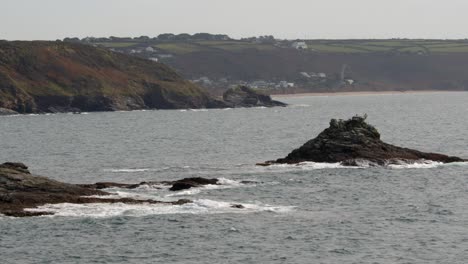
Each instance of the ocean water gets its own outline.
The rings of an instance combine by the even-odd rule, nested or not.
[[[292,105],[285,108],[269,108],[206,110],[179,110],[43,115],[0,117],[0,162],[21,161],[28,165],[33,173],[72,183],[90,183],[100,181],[135,182],[179,179],[194,176],[222,179],[220,185],[176,192],[144,186],[134,190],[110,189],[116,197],[150,198],[169,201],[184,198],[193,199],[194,203],[181,206],[151,205],[98,204],[80,205],[63,204],[43,206],[48,210],[56,212],[55,216],[24,218],[0,217],[0,263],[468,263],[468,165],[462,164],[422,163],[408,166],[348,168],[335,164],[312,163],[266,167],[255,167],[254,163],[283,157],[326,128],[331,118],[348,118],[356,114],[368,114],[368,121],[378,128],[385,142],[426,151],[439,152],[468,158],[468,93],[459,92],[442,93],[377,95],[295,97],[279,98]],[[231,208],[232,203],[244,205],[245,209]],[[242,184],[246,179],[257,183]]]

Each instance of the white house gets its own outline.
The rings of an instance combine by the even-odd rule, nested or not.
[[[308,47],[306,43],[302,41],[300,42],[294,42],[292,45],[293,48],[298,49],[307,49]]]

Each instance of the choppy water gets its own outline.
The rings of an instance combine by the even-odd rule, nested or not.
[[[461,164],[442,165],[436,163],[386,168],[348,168],[333,164],[310,163],[299,166],[254,167],[256,162],[282,157],[326,128],[330,118],[347,118],[355,114],[368,113],[370,122],[380,130],[384,141],[417,149],[468,157],[468,93],[414,94],[281,98],[293,106],[285,108],[265,108],[198,111],[146,111],[103,113],[0,117],[0,161],[23,161],[35,173],[74,183],[105,181],[135,182],[164,180],[195,176],[222,178],[222,185],[175,193],[149,187],[132,190],[112,189],[119,196],[174,200],[182,198],[193,199],[194,203],[181,206],[143,205],[56,205],[46,207],[56,212],[58,216],[15,219],[0,216],[0,263],[468,263],[468,166]],[[231,203],[242,204],[247,208],[241,210],[229,207]],[[240,184],[241,180],[255,180],[258,184]]]

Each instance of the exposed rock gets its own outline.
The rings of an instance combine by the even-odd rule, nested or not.
[[[237,86],[239,87],[232,88],[226,91],[223,95],[223,100],[231,107],[267,107],[282,106],[286,106],[286,104],[278,101],[272,100],[270,96],[261,93],[253,89],[246,86]]]
[[[110,188],[116,187],[114,188],[122,188],[133,189],[138,187],[144,184],[146,184],[146,182],[143,182],[139,184],[128,184],[124,183],[108,182],[96,182],[98,183],[90,184],[78,184],[78,186],[86,188],[96,189],[98,190]]]
[[[0,165],[0,214],[17,217],[43,215],[50,214],[50,212],[32,212],[24,211],[25,208],[34,208],[46,204],[69,203],[83,204],[86,203],[116,203],[139,204],[144,203],[177,205],[192,202],[184,199],[172,202],[164,202],[153,200],[139,200],[128,198],[113,199],[105,198],[106,195],[110,195],[110,193],[88,187],[60,182],[44,177],[33,175],[29,172],[27,166],[21,163],[5,163]]]
[[[8,109],[4,108],[0,108],[0,116],[5,115],[15,115],[19,114],[18,112]]]
[[[172,183],[172,187],[169,189],[172,191],[176,191],[193,188],[194,187],[199,187],[205,185],[213,184],[213,185],[218,183],[218,179],[207,179],[199,177],[195,177],[197,178],[185,178],[181,180],[176,181]]]
[[[307,161],[316,162],[336,163],[340,162],[345,165],[355,166],[360,164],[362,160],[378,165],[385,165],[393,163],[410,162],[414,162],[418,160],[428,160],[446,163],[468,161],[457,157],[434,153],[426,153],[411,149],[399,147],[385,143],[380,139],[380,135],[376,128],[370,125],[365,122],[366,117],[356,116],[346,121],[333,119],[330,122],[330,127],[326,129],[315,138],[309,141],[299,148],[292,151],[287,157],[272,161],[256,164],[263,166],[274,164],[294,164]]]

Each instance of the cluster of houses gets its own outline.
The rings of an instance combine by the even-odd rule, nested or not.
[[[139,47],[134,47],[127,49],[126,49],[118,48],[120,49],[110,48],[111,51],[129,54],[132,55],[138,55],[138,56],[146,58],[152,61],[158,62],[162,59],[168,59],[173,57],[173,55],[171,54],[162,53],[153,47],[151,46],[137,46]]]
[[[295,87],[295,83],[286,81],[281,81],[277,82],[261,80],[251,81],[233,80],[229,80],[226,78],[221,78],[218,80],[213,80],[208,77],[204,76],[197,79],[191,81],[205,87],[224,87],[229,88],[237,86],[242,85],[257,89],[268,90],[279,90],[284,89],[291,88]]]

